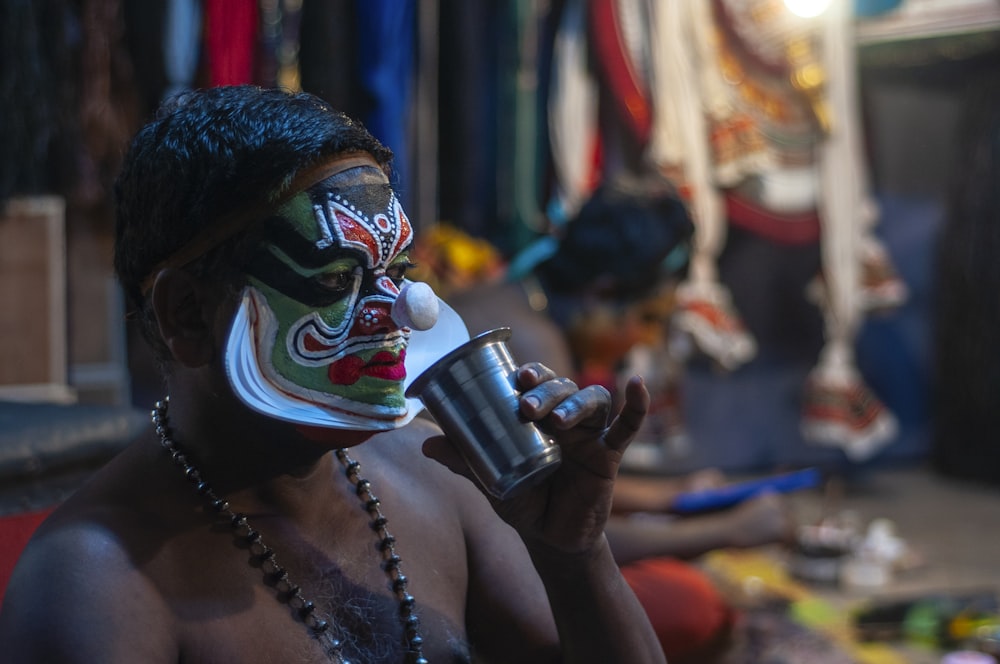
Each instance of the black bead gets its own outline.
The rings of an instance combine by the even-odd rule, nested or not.
[[[245,514],[231,512],[229,502],[217,496],[171,438],[168,423],[168,398],[157,403],[150,415],[162,447],[170,454],[171,459],[194,485],[196,490],[217,513],[228,518],[236,536],[248,541],[250,554],[259,561],[266,580],[275,586],[280,599],[297,614],[302,623],[317,636],[324,634],[328,654],[343,664],[351,664],[342,656],[342,642],[327,632],[332,625],[329,621],[317,615],[315,604],[302,595],[301,588],[288,580],[288,572],[275,561],[275,552],[261,541],[261,534],[250,526]],[[335,450],[336,457],[344,464],[348,476],[371,518],[370,525],[379,537],[378,547],[383,553],[382,567],[390,577],[390,585],[399,599],[399,613],[408,647],[406,661],[415,664],[427,664],[421,649],[423,642],[418,630],[420,622],[414,611],[415,598],[407,592],[408,578],[399,571],[401,559],[394,551],[396,540],[386,529],[388,520],[380,511],[381,503],[372,491],[370,482],[359,475],[361,464],[349,457],[344,449]]]

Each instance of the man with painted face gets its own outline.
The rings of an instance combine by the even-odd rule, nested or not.
[[[649,397],[640,379],[633,380],[620,416],[610,418],[610,395],[601,388],[580,389],[538,363],[519,367],[520,413],[548,431],[562,448],[563,464],[543,482],[501,503],[479,491],[448,439],[405,398],[405,387],[423,368],[467,337],[456,315],[405,276],[413,230],[388,184],[389,152],[359,126],[309,95],[234,86],[193,92],[169,104],[133,140],[117,185],[116,272],[162,364],[166,395],[151,411],[152,428],[50,515],[26,548],[10,581],[0,617],[0,645],[6,662],[662,662],[662,652],[641,607],[620,575],[603,533],[619,459],[646,412]]]
[[[352,156],[309,176],[319,183],[291,197],[262,228],[263,236],[255,244],[255,251],[244,260],[248,281],[243,303],[230,336],[231,361],[242,357],[250,368],[250,379],[236,382],[236,386],[251,405],[271,404],[274,416],[301,421],[302,406],[314,407],[318,425],[379,430],[397,428],[416,412],[403,397],[402,386],[407,375],[406,346],[412,331],[393,320],[393,305],[398,299],[405,305],[414,298],[401,296],[413,231],[381,168],[364,156]]]

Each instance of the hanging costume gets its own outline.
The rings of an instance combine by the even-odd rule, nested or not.
[[[672,179],[688,202],[697,227],[688,280],[679,287],[675,326],[687,333],[698,348],[725,369],[736,370],[759,352],[718,274],[717,261],[726,241],[727,222],[779,242],[821,245],[824,278],[810,289],[820,296],[826,322],[826,347],[806,386],[802,431],[808,441],[839,446],[851,461],[866,460],[894,436],[895,419],[864,384],[850,354],[865,301],[887,309],[899,303],[906,293],[870,230],[876,218],[868,194],[857,134],[854,68],[845,0],[819,20],[807,21],[791,17],[779,1],[705,0],[592,0],[588,3],[569,1],[555,45],[549,117],[556,183],[550,214],[555,222],[571,217],[600,180],[623,168],[654,168]],[[654,560],[622,567],[671,657],[684,657],[708,646],[731,629],[733,614],[709,584],[683,600],[704,630],[682,628],[683,617],[662,601],[698,587],[698,569],[678,561]],[[866,300],[858,272],[872,257],[882,259],[882,293]],[[552,249],[542,240],[512,262],[520,276]],[[637,164],[611,140],[623,137],[643,152]],[[606,128],[609,116],[619,128],[618,136]],[[582,16],[589,17],[589,32],[584,33]],[[681,645],[677,629],[690,641]]]
[[[656,118],[648,156],[682,182],[681,188],[689,193],[698,230],[690,280],[680,288],[678,325],[689,332],[700,349],[728,368],[735,368],[753,357],[756,345],[739,323],[725,288],[718,280],[716,262],[724,244],[726,222],[783,245],[821,243],[823,275],[808,287],[810,296],[823,309],[827,343],[806,384],[801,430],[807,441],[841,447],[849,459],[863,462],[895,436],[896,421],[864,383],[853,361],[853,344],[862,315],[867,308],[890,309],[905,299],[905,289],[871,230],[877,216],[868,191],[858,132],[855,65],[849,28],[850,6],[839,0],[815,20],[795,17],[777,0],[714,0],[702,3],[670,2],[656,4],[655,22],[657,43]]]

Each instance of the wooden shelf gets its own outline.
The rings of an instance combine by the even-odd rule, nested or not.
[[[63,401],[73,398],[68,385],[65,204],[61,197],[53,196],[11,198],[0,213],[0,301],[3,307],[0,317],[0,392],[4,398],[14,398],[21,394],[25,398]]]

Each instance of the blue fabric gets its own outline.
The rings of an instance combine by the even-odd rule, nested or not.
[[[868,17],[875,16],[896,9],[902,4],[902,0],[854,0],[854,7],[855,15],[859,17]]]
[[[532,272],[538,265],[554,255],[558,247],[558,242],[553,236],[543,236],[533,242],[512,258],[508,265],[506,277],[509,282],[519,281]]]
[[[412,209],[413,202],[410,190],[412,184],[409,179],[408,111],[414,86],[415,62],[416,0],[359,0],[356,5],[361,53],[360,70],[361,85],[372,101],[372,105],[364,120],[367,129],[395,153],[393,167],[398,177],[397,193],[405,209]]]
[[[193,84],[200,54],[201,14],[201,0],[169,0],[168,4],[166,25],[163,37],[163,49],[165,70],[168,86],[163,95],[164,99],[189,89]]]

